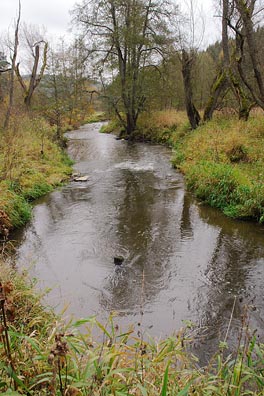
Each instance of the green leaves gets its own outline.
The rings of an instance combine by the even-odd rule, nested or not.
[[[163,381],[162,391],[161,392],[161,396],[167,396],[168,383],[169,371],[170,361],[169,361],[165,370]]]

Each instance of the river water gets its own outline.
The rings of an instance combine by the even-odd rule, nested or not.
[[[29,268],[30,276],[38,278],[40,288],[52,288],[46,300],[59,311],[66,305],[66,314],[73,314],[77,317],[87,317],[96,314],[99,320],[105,321],[111,311],[116,312],[116,320],[123,329],[133,324],[137,329],[139,323],[145,332],[157,337],[164,337],[180,329],[188,320],[196,324],[197,348],[203,356],[209,356],[219,341],[224,339],[231,314],[234,307],[228,342],[235,343],[245,304],[250,306],[251,328],[256,329],[259,337],[263,337],[264,320],[263,289],[264,271],[264,227],[253,223],[230,220],[215,210],[199,204],[185,189],[182,175],[170,166],[171,151],[167,148],[155,145],[117,141],[114,136],[97,133],[102,124],[91,124],[68,134],[70,155],[75,161],[75,171],[90,176],[87,182],[72,182],[39,200],[34,208],[34,216],[30,224],[16,236],[19,245],[17,253],[17,266]],[[122,255],[125,259],[121,267],[114,266],[114,257]]]

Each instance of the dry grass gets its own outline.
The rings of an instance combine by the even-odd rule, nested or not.
[[[173,163],[185,173],[188,186],[198,198],[220,209],[229,216],[237,218],[252,218],[260,222],[264,222],[264,126],[264,118],[263,113],[257,112],[246,122],[237,120],[234,116],[227,118],[219,115],[212,121],[200,126],[197,130],[188,132],[176,143],[174,152]]]
[[[9,130],[0,132],[0,211],[6,213],[10,220],[12,226],[18,226],[26,222],[30,216],[30,208],[28,202],[51,190],[56,185],[65,180],[71,171],[68,160],[53,140],[55,132],[42,118],[29,118],[27,115],[19,114],[12,121]],[[2,217],[4,216],[0,216],[0,225]]]

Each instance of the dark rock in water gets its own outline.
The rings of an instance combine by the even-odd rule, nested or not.
[[[123,263],[124,259],[124,257],[120,256],[115,256],[114,259],[114,264],[117,265],[121,265]]]

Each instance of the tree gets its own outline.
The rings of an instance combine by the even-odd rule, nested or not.
[[[56,49],[50,49],[50,54],[47,66],[47,72],[42,80],[39,92],[39,97],[42,114],[48,119],[50,123],[56,125],[57,129],[57,139],[61,141],[61,133],[63,124],[74,126],[78,127],[78,122],[83,120],[90,108],[91,94],[90,85],[88,81],[84,59],[86,54],[83,49],[83,44],[81,40],[75,40],[73,44],[67,46],[62,39]]]
[[[194,102],[193,87],[193,82],[194,78],[193,74],[194,68],[197,58],[198,50],[203,33],[203,30],[201,33],[201,37],[196,37],[195,32],[197,29],[198,22],[197,17],[199,18],[199,24],[203,26],[203,19],[201,14],[197,15],[198,8],[193,0],[189,0],[187,3],[188,9],[188,15],[180,21],[177,19],[176,24],[177,35],[176,41],[180,46],[179,53],[182,69],[182,74],[184,86],[185,98],[185,105],[188,118],[192,129],[196,129],[199,125],[201,118],[199,112],[196,107]]]
[[[23,31],[25,40],[30,51],[33,62],[29,80],[29,82],[24,79],[21,75],[20,70],[20,63],[16,63],[15,71],[19,82],[23,90],[24,94],[24,102],[28,110],[30,107],[31,103],[34,91],[35,91],[43,77],[47,62],[48,42],[42,38],[37,29],[32,28],[32,26],[30,30],[25,24]],[[40,64],[41,58],[42,58],[42,63],[40,67]],[[41,49],[42,51],[42,57],[41,56]]]
[[[139,114],[143,111],[146,100],[144,89],[144,71],[151,65],[157,65],[162,58],[169,34],[168,23],[173,9],[168,0],[85,0],[81,6],[77,5],[74,12],[75,20],[81,27],[90,44],[88,53],[101,67],[101,77],[103,72],[109,78],[112,72],[118,83],[118,96],[109,98],[116,114],[126,131],[127,135],[131,135],[135,131]]]
[[[182,72],[183,77],[185,92],[185,102],[187,115],[192,129],[196,129],[199,125],[201,118],[199,113],[194,103],[193,96],[193,90],[192,77],[193,65],[197,55],[190,50],[189,52],[184,49],[183,48],[181,52]]]
[[[19,4],[18,15],[15,27],[15,37],[12,56],[11,57],[11,63],[10,80],[9,95],[9,99],[8,106],[5,118],[4,127],[5,130],[9,127],[9,123],[14,99],[14,82],[16,63],[18,49],[19,41],[19,27],[21,15],[21,4],[20,0],[19,0]]]
[[[6,56],[3,51],[2,53],[0,50],[0,102],[3,102],[4,98],[4,93],[5,89],[2,87],[5,86],[6,88],[7,82],[7,78],[8,74],[7,72],[11,71],[11,66],[9,62],[7,60]]]
[[[222,38],[222,51],[223,55],[221,61],[218,72],[212,86],[209,100],[204,113],[204,121],[211,119],[214,111],[218,103],[226,96],[228,92],[232,92],[236,102],[236,109],[239,115],[239,119],[247,120],[251,109],[254,103],[248,94],[244,83],[241,77],[243,74],[242,67],[242,63],[244,56],[244,42],[240,15],[235,8],[235,1],[221,0]],[[235,38],[230,39],[230,27],[231,29],[231,33],[235,33]]]
[[[239,39],[240,59],[239,69],[240,75],[245,85],[258,105],[264,110],[264,77],[261,72],[261,68],[259,56],[258,46],[256,40],[256,36],[254,28],[254,17],[262,11],[263,11],[263,8],[257,11],[256,8],[257,0],[234,0],[235,5],[238,13],[241,20],[241,27],[240,31],[235,27],[230,24],[230,25],[235,31]],[[256,88],[252,85],[246,75],[243,71],[242,61],[244,56],[244,43],[245,39],[247,42],[249,55],[254,74],[254,78],[256,83]]]
[[[11,70],[11,66],[9,62],[7,61],[6,56],[3,52],[0,51],[0,74],[5,73]]]

